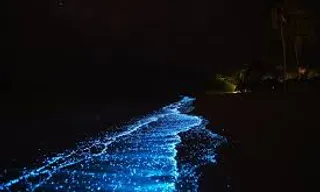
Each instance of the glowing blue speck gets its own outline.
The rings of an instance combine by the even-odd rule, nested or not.
[[[199,174],[196,171],[198,167],[208,163],[215,163],[215,148],[226,139],[204,128],[208,121],[200,117],[188,114],[193,108],[192,104],[195,99],[188,97],[183,97],[180,101],[164,107],[158,111],[144,117],[131,124],[106,133],[102,136],[79,144],[74,150],[69,150],[59,154],[51,158],[46,158],[42,165],[37,168],[30,170],[25,169],[18,178],[4,182],[0,186],[0,191],[9,191],[18,188],[24,191],[91,191],[153,191],[151,192],[164,191],[170,192],[179,191],[197,191]]]

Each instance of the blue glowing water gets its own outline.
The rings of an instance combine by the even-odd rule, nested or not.
[[[215,148],[226,140],[222,137],[213,133],[205,128],[207,121],[201,117],[188,114],[193,108],[192,106],[194,99],[187,97],[183,97],[180,101],[176,102],[138,120],[131,124],[106,133],[102,136],[79,144],[75,150],[71,150],[58,154],[54,157],[46,159],[40,167],[29,170],[24,170],[18,178],[7,181],[0,185],[0,191],[66,191],[70,192],[87,191],[148,191],[152,192],[161,191],[171,192],[178,191],[198,191],[198,180],[200,175],[196,169],[200,166],[209,163],[215,163]]]

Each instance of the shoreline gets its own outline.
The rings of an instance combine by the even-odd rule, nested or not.
[[[206,128],[213,130],[219,134],[226,137],[230,141],[230,145],[220,149],[219,159],[216,167],[208,168],[204,177],[204,182],[202,191],[209,191],[210,183],[214,183],[215,179],[221,181],[217,185],[220,190],[225,191],[268,191],[304,191],[311,177],[308,169],[313,167],[317,155],[313,153],[318,145],[315,138],[318,120],[317,114],[313,112],[318,110],[320,106],[317,95],[303,94],[292,94],[274,93],[276,94],[220,95],[198,95],[196,102],[196,113],[201,115],[210,121]]]
[[[53,153],[57,153],[73,147],[78,143],[89,138],[97,136],[108,129],[130,121],[147,114],[174,101],[179,99],[178,97],[174,100],[174,97],[162,98],[138,99],[132,98],[126,101],[119,99],[118,101],[98,100],[86,100],[82,98],[72,101],[67,98],[52,100],[48,98],[37,99],[42,97],[27,98],[23,96],[22,100],[16,101],[20,97],[12,97],[3,97],[1,111],[2,115],[0,124],[1,130],[0,150],[2,151],[2,157],[0,163],[0,175],[4,169],[17,168],[22,168],[33,164],[37,160],[45,155],[49,156]]]

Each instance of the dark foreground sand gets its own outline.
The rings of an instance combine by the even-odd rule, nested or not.
[[[196,113],[202,115],[211,122],[207,127],[225,136],[230,140],[230,144],[220,149],[219,164],[215,166],[204,167],[200,191],[242,191],[310,191],[309,186],[317,186],[318,175],[315,166],[319,162],[318,133],[320,118],[318,113],[320,104],[318,95],[312,94],[288,95],[278,94],[223,95],[197,95],[196,108]],[[2,99],[1,116],[1,153],[0,168],[9,168],[18,167],[34,161],[34,157],[50,151],[59,151],[70,146],[77,140],[82,140],[86,133],[94,135],[102,129],[98,124],[111,124],[129,119],[133,116],[139,116],[158,108],[166,102],[162,101],[153,102],[149,101],[120,103],[104,103],[96,100],[92,105],[83,105],[92,102],[81,100],[73,103],[67,102],[55,102],[53,108],[40,103],[48,103],[41,95],[32,99],[29,107],[20,105],[28,102],[12,97],[8,99]],[[38,151],[39,148],[45,151]]]
[[[200,191],[310,191],[309,187],[318,185],[317,183],[318,173],[315,169],[315,165],[319,162],[318,133],[320,118],[318,113],[320,105],[319,96],[315,94],[297,94],[293,95],[281,93],[272,94],[270,93],[265,94],[233,95],[198,95],[196,105],[196,113],[200,114],[207,118],[210,122],[209,128],[214,130],[225,136],[229,139],[231,144],[220,149],[219,165],[205,168]]]

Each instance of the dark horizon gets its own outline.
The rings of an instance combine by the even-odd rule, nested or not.
[[[47,0],[28,2],[18,0],[9,3],[8,12],[8,38],[5,47],[6,51],[0,69],[3,83],[12,90],[63,91],[68,90],[78,92],[84,88],[90,91],[97,91],[107,86],[111,93],[121,95],[125,93],[118,90],[129,89],[131,93],[135,88],[146,94],[150,92],[160,94],[167,90],[171,92],[189,92],[201,90],[201,85],[206,78],[217,73],[238,69],[245,64],[258,59],[270,65],[277,65],[282,63],[281,43],[278,32],[272,28],[270,11],[277,1],[255,0],[241,1],[211,2],[207,0],[175,2],[163,1],[145,1],[133,2],[125,0],[119,1],[89,1],[61,0],[52,2]],[[310,0],[304,2],[305,6],[312,14],[315,19],[319,16]],[[312,66],[320,60],[316,53],[309,59]],[[319,42],[314,48],[314,54],[319,48]]]
[[[64,6],[59,6],[58,2],[41,1],[17,3],[9,5],[9,30],[10,34],[6,66],[1,68],[7,75],[7,79],[13,92],[17,91],[29,93],[46,92],[50,93],[63,92],[70,94],[86,93],[101,94],[115,98],[126,94],[130,97],[148,95],[174,95],[203,91],[203,83],[207,77],[216,73],[240,67],[254,59],[265,59],[271,47],[266,44],[272,35],[269,12],[272,3],[253,0],[245,2],[234,1],[230,2],[189,1],[185,2],[140,2],[120,1],[103,2],[73,1],[62,1]]]

